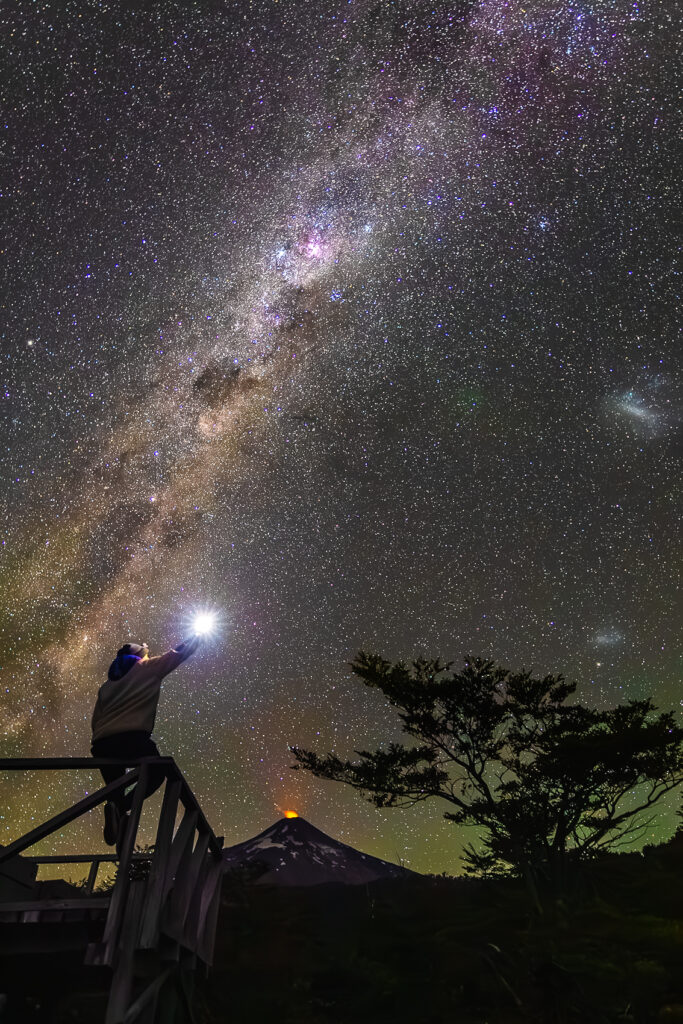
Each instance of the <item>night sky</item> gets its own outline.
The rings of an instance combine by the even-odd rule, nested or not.
[[[361,646],[389,658],[489,656],[513,668],[561,672],[578,682],[581,698],[601,706],[650,694],[661,707],[680,709],[680,536],[683,405],[677,325],[677,18],[675,5],[637,0],[397,0],[111,3],[17,0],[0,15],[2,254],[0,326],[2,559],[0,638],[3,756],[88,755],[92,705],[117,647],[131,639],[159,654],[186,635],[193,610],[216,607],[220,633],[164,683],[155,735],[163,753],[174,754],[226,845],[251,837],[291,807],[337,839],[419,870],[456,872],[463,836],[440,818],[444,806],[378,812],[351,790],[290,771],[292,743],[345,754],[397,736],[394,713],[350,675],[348,662]],[[87,775],[20,777],[1,785],[0,843],[90,789]],[[102,846],[99,810],[86,824],[43,845],[43,853]],[[674,828],[675,795],[648,835],[664,839]]]

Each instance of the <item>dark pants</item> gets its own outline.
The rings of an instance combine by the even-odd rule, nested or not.
[[[95,741],[91,748],[92,755],[97,758],[128,759],[134,760],[144,757],[156,757],[160,756],[156,745],[146,731],[130,731],[111,735]],[[146,799],[161,786],[165,777],[165,769],[149,766],[144,795]],[[130,811],[137,786],[133,786],[127,793],[122,789],[112,796],[111,802],[116,804],[122,814]],[[125,774],[126,769],[124,765],[100,768],[105,784],[111,783]]]

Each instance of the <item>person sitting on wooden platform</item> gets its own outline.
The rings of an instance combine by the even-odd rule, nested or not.
[[[154,726],[162,679],[193,654],[200,642],[200,637],[196,635],[160,656],[150,658],[147,644],[126,643],[120,648],[109,669],[107,681],[100,687],[92,718],[92,756],[98,758],[135,759],[160,756],[156,745],[150,736]],[[135,790],[135,785],[127,793],[122,789],[105,804],[104,838],[107,845],[119,845],[124,833]],[[152,768],[149,772],[145,798],[155,792],[163,782],[165,770]],[[125,773],[125,766],[102,767],[101,772],[106,784],[111,783]]]

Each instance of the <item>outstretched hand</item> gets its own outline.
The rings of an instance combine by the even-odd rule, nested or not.
[[[203,638],[200,634],[194,633],[189,637],[178,645],[176,649],[180,651],[190,647],[194,650],[201,642]]]

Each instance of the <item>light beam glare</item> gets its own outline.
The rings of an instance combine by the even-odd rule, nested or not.
[[[209,635],[215,631],[217,623],[217,613],[213,611],[201,611],[196,613],[192,620],[191,627],[194,634],[201,636],[205,636]]]

